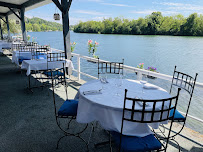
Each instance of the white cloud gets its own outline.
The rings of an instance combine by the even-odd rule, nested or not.
[[[82,18],[70,17],[70,25],[74,25],[79,23],[80,21],[85,22],[88,20],[86,18]]]
[[[122,4],[109,3],[102,3],[100,4],[107,5],[115,6],[122,7],[136,7],[134,6],[133,6]]]
[[[76,11],[73,11],[73,13],[85,14],[92,15],[96,15],[103,16],[108,15],[110,14],[105,14],[100,12],[94,11],[78,10],[74,10]]]
[[[141,14],[148,15],[154,12],[161,12],[163,16],[164,15],[170,15],[177,14],[180,12],[174,11],[167,11],[153,10],[144,10],[142,11],[132,11],[129,13]]]
[[[191,4],[177,3],[164,2],[159,4],[169,6],[168,9],[178,10],[193,11],[203,11],[203,6],[200,6]]]
[[[142,11],[132,11],[129,13],[142,14],[151,14],[152,12],[156,12],[156,10],[146,10]]]

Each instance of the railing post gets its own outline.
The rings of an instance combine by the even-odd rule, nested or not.
[[[142,72],[138,71],[137,74],[137,80],[142,80]]]
[[[78,77],[78,81],[80,81],[80,75],[81,77],[80,72],[80,55],[78,55],[77,58],[77,64],[78,68],[77,69]]]

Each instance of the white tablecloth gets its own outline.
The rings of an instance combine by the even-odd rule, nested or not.
[[[74,69],[72,61],[70,60],[61,61],[51,62],[48,63],[48,68],[47,65],[47,59],[42,59],[38,60],[24,60],[22,63],[21,69],[22,67],[22,69],[26,69],[27,71],[26,75],[30,75],[32,70],[47,70],[47,68],[50,69],[61,68],[63,67],[63,63],[65,62],[64,66],[67,67],[68,67],[68,73],[70,74],[72,73],[72,69]]]
[[[10,49],[12,45],[10,42],[2,41],[0,41],[0,52],[3,52],[2,48],[3,49]]]
[[[19,51],[13,51],[12,56],[12,63],[14,63],[18,65],[19,65]],[[20,52],[20,56],[24,58],[25,59],[32,59],[32,56],[31,51],[26,51],[28,52]]]
[[[13,51],[12,56],[12,63],[14,63],[18,65],[19,65],[19,56],[20,54],[21,58],[26,59],[30,59],[31,61],[32,57],[32,54],[30,50],[27,50],[27,52],[25,51],[24,53],[24,51],[19,53],[18,49],[17,51]],[[61,52],[54,50],[52,50],[48,52],[52,53],[59,53]]]
[[[124,97],[125,89],[128,89],[128,97],[141,97],[144,99],[156,99],[167,98],[171,97],[169,93],[162,88],[150,89],[144,89],[144,94],[142,94],[142,86],[139,81],[133,80],[123,80],[123,85],[118,89],[115,84],[116,79],[109,79],[107,84],[103,84],[98,80],[91,81],[81,86],[79,90],[79,101],[77,113],[77,121],[80,123],[89,123],[93,121],[98,121],[104,129],[114,131],[120,132],[121,127],[123,107],[124,101]],[[126,135],[132,135],[142,137],[148,135],[152,133],[148,125],[156,129],[160,123],[147,124],[135,123],[124,121],[124,129],[123,133]],[[100,94],[84,95],[82,92],[92,90],[98,90],[102,88],[103,85],[102,93]],[[157,104],[155,108],[161,108],[161,105]],[[120,96],[117,96],[116,93],[120,93]],[[158,120],[159,114],[153,118],[157,117]],[[153,107],[149,106],[148,109]],[[165,121],[164,124],[169,122]],[[132,105],[126,105],[130,107]]]

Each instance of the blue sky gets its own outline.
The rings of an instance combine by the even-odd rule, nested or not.
[[[73,0],[70,10],[70,25],[76,24],[80,21],[96,20],[96,21],[104,19],[102,18],[117,17],[122,17],[130,19],[137,19],[140,17],[144,17],[150,14],[155,11],[160,11],[165,16],[169,16],[178,14],[182,14],[186,17],[195,12],[199,14],[203,14],[203,0]],[[53,16],[54,12],[60,12],[56,7],[54,3],[49,4],[32,10],[26,12],[25,15],[30,18],[33,17],[39,17],[50,21],[54,21]],[[61,21],[58,22],[61,23]]]

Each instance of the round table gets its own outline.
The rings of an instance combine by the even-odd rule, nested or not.
[[[135,80],[129,80],[125,79],[121,80],[117,79],[108,79],[108,83],[104,84],[99,81],[101,80],[96,80],[90,81],[81,86],[79,90],[79,101],[77,113],[77,121],[80,123],[89,123],[93,121],[98,121],[104,129],[111,131],[115,131],[120,132],[121,126],[123,109],[125,89],[129,89],[128,90],[127,96],[133,98],[137,97],[145,99],[151,99],[151,100],[155,99],[170,98],[170,94],[165,90],[157,86],[148,83],[146,89],[144,89],[144,93],[142,93],[142,86],[139,81]],[[157,129],[160,123],[140,123],[130,122],[124,121],[124,127],[123,134],[127,135],[131,135],[141,137],[146,136],[152,133],[148,125],[155,129]],[[86,94],[83,93],[91,90],[102,90],[98,93]],[[122,81],[122,84],[119,88],[117,84],[121,83],[118,81]],[[165,124],[169,122],[166,121],[164,122],[160,122]],[[157,108],[161,107],[161,105],[157,105]],[[152,108],[149,104],[148,108]],[[131,107],[128,104],[127,107]]]

